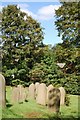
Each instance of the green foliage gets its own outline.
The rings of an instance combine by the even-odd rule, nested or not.
[[[29,16],[25,13],[20,10],[21,9],[16,6],[18,5],[9,5],[6,7],[4,7],[1,14],[2,14],[2,24],[1,28],[2,36],[2,43],[1,41],[3,51],[2,52],[2,63],[3,65],[2,70],[8,84],[14,80],[17,79],[24,81],[29,81],[29,74],[28,76],[30,69],[35,65],[33,64],[37,61],[40,61],[40,59],[42,55],[41,48],[42,50],[41,46],[43,46],[42,39],[43,41],[43,35],[42,26],[41,28],[40,23],[35,20],[30,16]],[[14,77],[14,78],[12,77],[13,75]],[[40,53],[41,51],[41,55]]]
[[[36,82],[37,81],[46,83],[46,85],[49,85],[51,83],[56,86],[56,85],[60,84],[60,78],[64,77],[63,76],[63,72],[62,74],[61,70],[58,69],[58,67],[55,62],[55,57],[52,51],[52,49],[51,49],[47,46],[45,46],[44,49],[44,56],[40,63],[35,63],[35,64],[33,68],[30,72],[30,77],[32,81]]]
[[[59,44],[56,45],[53,49],[53,51],[56,57],[56,62],[59,63],[65,63],[65,65],[63,69],[62,70],[64,74],[65,77],[61,80],[62,83],[68,93],[75,94],[79,94],[79,88],[78,84],[79,84],[80,66],[80,49],[79,44],[80,46],[80,42],[79,37],[80,39],[79,26],[80,22],[79,17],[80,6],[79,6],[80,4],[77,2],[61,2],[62,5],[61,6],[57,11],[56,9],[56,17],[55,15],[56,19],[55,24],[58,31],[58,36],[61,36],[63,41],[63,43]]]
[[[77,2],[61,2],[62,5],[61,6],[57,11],[56,9],[56,20],[55,24],[58,31],[58,35],[60,36],[61,34],[62,38],[62,39],[65,43],[66,45],[66,42],[70,42],[72,45],[72,43],[77,46],[79,46],[80,45],[79,36],[80,38],[79,30],[79,26],[80,22],[79,17],[80,5],[79,7],[80,4]]]
[[[65,82],[66,80],[65,84],[65,88],[67,92],[67,93],[76,94],[80,94],[79,91],[79,77],[72,74],[73,75],[69,75],[65,77]]]
[[[27,86],[26,82],[20,80],[20,79],[16,79],[12,81],[11,84],[12,86],[23,85],[24,87]]]
[[[66,106],[69,106],[70,104],[70,98],[68,94],[66,94],[65,98],[65,102]]]
[[[75,94],[79,94],[79,80],[80,68],[80,64],[79,60],[80,56],[79,52],[80,48],[73,47],[70,45],[69,47],[64,45],[64,43],[60,44],[57,44],[54,48],[53,46],[53,51],[56,57],[56,62],[59,63],[65,63],[65,66],[61,69],[64,75],[64,77],[60,79],[60,84],[65,87],[65,88],[67,92],[68,93]]]
[[[31,16],[29,16],[24,12],[21,11],[17,6],[18,5],[7,5],[9,6],[3,8],[2,13],[0,13],[0,16],[2,16],[2,19],[0,28],[2,32],[2,38],[1,45],[3,50],[0,50],[2,62],[2,72],[6,79],[6,82],[9,86],[9,84],[14,85],[22,84],[26,86],[29,86],[33,81],[34,83],[37,81],[46,83],[46,85],[52,84],[57,87],[62,86],[66,89],[67,93],[78,94],[79,94],[79,87],[78,85],[79,81],[80,67],[80,63],[79,58],[80,60],[80,54],[78,28],[78,19],[77,12],[80,10],[77,8],[78,4],[79,3],[62,3],[62,6],[57,10],[56,11],[56,21],[55,23],[60,37],[61,34],[62,36],[63,42],[62,44],[58,44],[52,48],[51,46],[44,45],[42,41],[44,37],[43,30],[42,32],[43,29],[38,21],[34,20]],[[61,69],[58,65],[57,67],[57,63],[65,63],[65,66]]]

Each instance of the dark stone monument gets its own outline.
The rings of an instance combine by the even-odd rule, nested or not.
[[[53,112],[58,113],[60,108],[60,90],[56,88],[52,88],[49,92],[48,97],[48,108]]]

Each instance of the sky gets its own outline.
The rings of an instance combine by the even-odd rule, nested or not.
[[[19,1],[15,0],[3,0],[5,1],[1,2],[0,6],[0,10],[3,9],[1,8],[10,4],[17,4],[20,8],[21,10],[25,12],[29,15],[30,15],[39,22],[40,22],[42,27],[44,28],[43,33],[44,31],[44,38],[43,43],[46,44],[51,44],[53,46],[58,43],[61,43],[62,42],[61,37],[59,37],[57,36],[58,32],[56,29],[55,22],[56,18],[55,17],[55,8],[56,10],[62,5],[57,1],[59,0],[54,0],[54,2],[51,1],[53,0],[40,0],[37,2],[36,2],[37,0],[28,0],[30,1],[26,0],[24,0],[22,1],[24,2],[20,2],[23,0],[18,0]],[[30,2],[31,1],[33,2]]]

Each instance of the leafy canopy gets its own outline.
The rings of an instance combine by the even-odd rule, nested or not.
[[[78,2],[61,2],[62,5],[61,6],[57,11],[56,9],[56,19],[55,24],[58,31],[58,36],[62,36],[62,40],[65,41],[67,41],[74,44],[74,45],[79,46],[80,44],[80,39],[79,41],[80,36],[79,31],[79,27],[80,23],[79,16],[80,9],[79,5],[80,5]]]
[[[12,80],[19,79],[25,81],[27,80],[25,79],[29,79],[28,75],[29,71],[33,66],[36,61],[40,60],[40,58],[41,54],[39,54],[41,50],[41,46],[43,46],[43,45],[42,41],[44,36],[43,34],[42,27],[41,28],[40,23],[35,20],[30,16],[29,16],[24,12],[21,11],[20,8],[17,7],[17,5],[8,5],[8,6],[3,8],[2,13],[2,44],[1,42],[3,51],[2,54],[3,54],[2,57],[3,71],[5,76],[8,81],[14,79]],[[14,76],[14,77],[11,76],[15,75]]]

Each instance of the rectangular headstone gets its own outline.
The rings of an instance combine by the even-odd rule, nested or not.
[[[21,103],[25,101],[26,97],[26,93],[25,88],[21,85],[16,86],[18,87],[19,93],[19,103]]]
[[[1,73],[0,76],[0,106],[3,108],[7,107],[6,106],[6,90],[5,79],[3,75]]]
[[[38,92],[38,88],[40,84],[41,83],[37,82],[35,84],[35,100],[37,98]]]
[[[29,99],[33,99],[34,101],[35,97],[35,85],[32,83],[29,87],[29,91],[28,95]]]
[[[66,93],[64,88],[62,87],[59,88],[61,94],[60,101],[60,105],[64,105],[65,103],[65,97]]]
[[[52,88],[49,92],[48,99],[48,108],[53,112],[58,113],[60,108],[60,90],[56,88]]]
[[[41,83],[38,87],[38,89],[36,101],[37,103],[42,105],[46,105],[47,92],[47,89],[45,84],[43,83]]]
[[[48,101],[49,92],[52,88],[53,90],[53,85],[51,83],[47,88],[47,105],[48,103],[49,99]]]
[[[12,89],[12,96],[11,100],[12,98],[12,103],[14,104],[19,102],[19,91],[18,87],[14,86]]]

